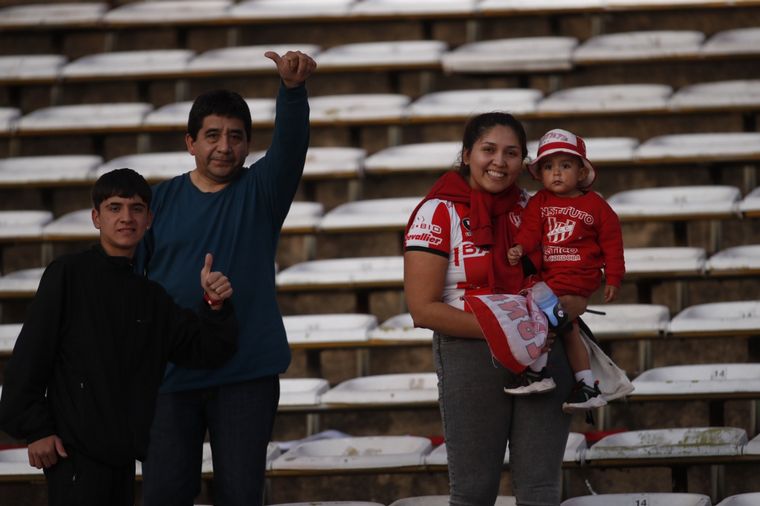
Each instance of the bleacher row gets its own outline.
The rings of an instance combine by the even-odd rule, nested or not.
[[[312,126],[319,127],[340,125],[349,126],[379,125],[406,126],[463,121],[472,114],[495,109],[512,111],[524,120],[557,119],[576,117],[610,117],[661,114],[675,115],[714,112],[750,114],[760,109],[760,80],[732,80],[689,85],[674,93],[668,85],[640,84],[601,85],[563,89],[545,98],[539,89],[480,89],[434,92],[421,96],[416,102],[404,94],[353,94],[318,96],[310,98]],[[151,104],[130,102],[99,104],[63,105],[39,109],[24,115],[16,108],[0,108],[0,135],[10,137],[95,134],[132,132],[141,133],[179,131],[185,128],[191,102],[170,103],[155,110]],[[253,114],[253,128],[271,128],[274,121],[274,100],[249,98],[248,102]]]
[[[285,45],[243,46],[215,49],[199,54],[187,49],[168,49],[106,52],[85,56],[71,62],[62,54],[1,56],[0,67],[3,72],[2,84],[62,84],[87,81],[148,79],[152,80],[237,75],[274,74],[271,62],[262,55],[267,50],[284,51],[299,50],[314,56],[322,73],[370,70],[441,70],[451,73],[490,73],[567,71],[576,66],[605,64],[622,61],[629,62],[686,59],[720,59],[756,56],[760,51],[757,46],[760,30],[753,27],[720,32],[707,39],[703,33],[696,31],[642,31],[597,35],[582,43],[572,37],[534,37],[499,39],[474,42],[449,50],[447,42],[438,40],[416,40],[354,43],[336,46],[323,50],[320,46],[300,43]]]
[[[755,342],[760,333],[760,305],[755,288],[760,265],[757,113],[760,109],[760,28],[752,26],[758,0],[425,0],[203,0],[21,5],[0,8],[0,30],[31,43],[0,53],[0,153],[0,190],[10,198],[0,214],[0,371],[20,330],[19,311],[35,292],[42,269],[52,258],[52,247],[95,239],[84,190],[105,170],[132,166],[154,183],[192,169],[192,158],[185,152],[162,152],[161,134],[180,142],[193,94],[206,85],[253,82],[244,93],[252,109],[255,142],[274,123],[273,65],[262,52],[300,48],[316,57],[320,67],[310,86],[312,137],[301,192],[286,221],[281,249],[307,250],[278,264],[277,283],[294,364],[282,381],[276,443],[271,444],[267,470],[275,500],[288,488],[298,500],[335,498],[378,499],[386,505],[406,495],[347,485],[365,476],[429,476],[446,471],[445,443],[418,436],[441,433],[424,418],[437,410],[437,387],[429,357],[432,332],[414,327],[404,305],[400,231],[427,183],[456,162],[462,122],[476,112],[508,109],[528,124],[531,139],[541,134],[536,127],[583,124],[591,159],[601,169],[602,192],[624,221],[628,277],[619,304],[591,306],[607,314],[583,316],[614,359],[621,352],[637,390],[624,402],[616,401],[597,414],[597,429],[628,428],[596,442],[575,419],[565,455],[564,498],[588,493],[583,484],[631,494],[568,498],[563,505],[740,505],[760,502],[754,471],[760,467],[760,377]],[[0,450],[0,482],[14,484],[40,481],[43,476],[25,464],[25,449]],[[630,474],[614,485],[598,479],[609,469],[668,468],[671,476],[658,489],[698,494],[654,494],[655,486]],[[162,49],[133,42],[141,50],[109,51],[151,28],[182,33]],[[657,284],[693,287],[697,304],[670,292],[652,294]],[[313,476],[340,479],[328,495],[298,480]],[[401,39],[390,30],[371,42],[392,21],[423,23]],[[502,20],[510,29],[541,18],[548,22],[531,37],[531,30],[493,30]],[[343,241],[368,244],[337,253],[314,248]],[[372,238],[386,234],[393,246],[374,257]],[[203,475],[210,484],[214,477],[209,445],[205,445]],[[687,401],[699,409],[669,418],[663,403],[677,411]],[[220,28],[228,36],[204,38],[195,28]],[[438,502],[396,502],[395,506],[437,506],[448,502],[439,496]],[[312,294],[319,300],[311,306],[287,300]],[[376,294],[391,296],[390,308],[369,301]],[[88,38],[84,48],[67,46],[77,36]],[[638,347],[638,366],[628,355],[626,346]],[[670,223],[675,233],[651,238]],[[261,39],[244,32],[252,27],[266,34]],[[428,490],[417,477],[411,491]],[[345,309],[339,299],[354,299],[352,309]],[[511,506],[515,499],[503,496],[497,504]],[[348,138],[332,134],[336,128],[350,131]],[[363,73],[383,85],[367,86]],[[582,15],[563,25],[563,14]],[[715,361],[715,348],[731,350]],[[323,27],[318,40],[309,27]],[[739,8],[747,20],[730,17]],[[652,348],[668,352],[652,359]],[[682,13],[684,27],[671,21]],[[267,41],[278,26],[283,34]],[[104,146],[109,138],[121,146]]]
[[[386,16],[416,16],[432,18],[440,17],[490,15],[554,14],[567,11],[596,12],[634,10],[650,7],[663,9],[716,8],[758,5],[755,0],[567,0],[560,1],[542,0],[527,3],[516,0],[470,0],[458,1],[434,0],[411,4],[402,0],[322,0],[314,1],[292,0],[252,0],[237,2],[229,0],[205,0],[184,4],[180,1],[160,2],[133,2],[110,9],[108,4],[100,2],[44,5],[22,5],[6,7],[0,10],[1,26],[6,29],[50,29],[58,27],[79,28],[112,28],[173,23],[180,24],[212,24],[265,23],[272,20],[318,20],[323,22],[345,18],[358,21],[369,21]]]

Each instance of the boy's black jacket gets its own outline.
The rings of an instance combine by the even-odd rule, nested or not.
[[[220,311],[212,311],[202,301],[202,288],[198,285],[198,313],[178,307],[160,285],[134,273],[128,258],[108,256],[99,245],[90,250],[56,259],[45,271],[6,369],[0,407],[0,427],[12,436],[31,442],[56,433],[69,447],[105,464],[122,465],[144,458],[158,390],[168,360],[187,367],[211,367],[220,365],[235,353],[237,342],[237,325],[229,300]]]

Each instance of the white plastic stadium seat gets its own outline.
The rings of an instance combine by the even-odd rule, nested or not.
[[[699,457],[736,456],[740,454],[742,448],[747,441],[747,434],[743,429],[731,427],[702,427],[698,428],[674,428],[623,432],[607,436],[589,448],[585,454],[585,460],[590,461],[608,459],[665,459]]]
[[[596,164],[627,162],[632,161],[638,144],[638,139],[627,137],[599,137],[584,139],[586,143],[588,157]],[[528,143],[528,151],[530,159],[535,159],[537,155],[538,141],[532,141]]]
[[[629,8],[637,9],[646,6],[651,6],[660,7],[664,5],[678,5],[697,6],[701,4],[715,5],[714,0],[635,0],[605,0],[606,6],[609,8]]]
[[[168,179],[185,173],[193,170],[195,166],[195,162],[192,156],[186,151],[175,151],[177,152],[149,153],[129,155],[116,158],[100,166],[97,170],[98,177],[115,169],[124,168],[130,168],[136,171],[148,180],[152,181]]]
[[[409,116],[413,119],[438,118],[445,117],[458,117],[467,118],[474,115],[492,111],[503,111],[515,114],[531,112],[535,111],[537,102],[542,98],[543,94],[540,90],[532,89],[473,89],[435,92],[424,95],[408,107]]]
[[[313,441],[300,444],[272,462],[272,470],[327,470],[344,471],[350,469],[389,469],[421,466],[424,462],[424,455],[431,451],[430,439],[410,436],[377,436],[375,437],[353,437]]]
[[[42,231],[44,226],[53,220],[53,214],[49,211],[25,211],[20,210],[16,211],[0,211],[0,240],[9,240],[40,239],[42,236]]]
[[[434,142],[402,145],[389,147],[381,150],[366,158],[364,162],[365,171],[369,174],[378,174],[400,172],[421,172],[428,171],[439,172],[450,169],[455,166],[459,158],[461,150],[461,142]]]
[[[667,135],[651,138],[640,145],[636,153],[636,158],[642,160],[671,158],[704,161],[708,159],[754,159],[760,157],[760,133],[750,132],[732,132],[730,133],[704,133]]]
[[[187,125],[189,113],[192,106],[192,101],[183,101],[165,105],[149,113],[145,118],[144,125],[154,127],[160,127],[178,129],[185,129]],[[275,99],[253,99],[249,98],[245,100],[250,110],[252,118],[252,123],[255,125],[261,124],[268,125],[273,123],[275,116]]]
[[[209,50],[193,58],[187,65],[187,70],[191,72],[218,72],[222,73],[226,71],[263,71],[276,74],[277,70],[275,63],[264,55],[266,51],[273,51],[281,55],[289,51],[301,51],[313,57],[317,56],[321,49],[319,45],[305,44],[287,44],[271,45],[240,46]]]
[[[760,492],[748,492],[750,493],[745,493],[733,495],[726,498],[715,506],[755,506],[760,503]]]
[[[11,131],[16,127],[17,121],[21,115],[19,108],[5,107],[0,107],[0,133],[7,133]]]
[[[444,14],[449,15],[455,14],[462,15],[470,14],[474,12],[477,0],[416,0],[414,3],[407,0],[364,0],[355,2],[351,9],[351,14],[364,15],[379,15],[383,16],[392,15],[440,15]]]
[[[370,257],[316,260],[296,264],[278,273],[277,278],[277,284],[279,288],[318,289],[338,287],[339,288],[350,288],[368,286],[401,286],[403,282],[403,256],[390,256],[388,257]]]
[[[30,297],[35,294],[45,268],[32,268],[30,269],[24,269],[8,273],[0,277],[0,297]]]
[[[707,364],[670,366],[651,369],[644,372],[633,380],[634,390],[632,396],[650,395],[663,396],[707,396],[754,393],[760,395],[760,364],[738,364]]]
[[[437,404],[438,398],[437,377],[436,373],[403,373],[368,376],[355,378],[342,382],[322,395],[322,402],[326,404],[353,405],[370,405],[415,404]]]
[[[728,107],[755,107],[760,105],[760,80],[730,80],[695,84],[683,87],[674,94],[670,101],[670,107],[674,109],[687,109],[691,108],[698,109]]]
[[[389,506],[448,506],[449,502],[450,496],[446,495],[436,495],[434,496],[420,496],[401,499],[395,501]],[[516,506],[516,499],[512,496],[498,496],[494,506]]]
[[[671,86],[652,84],[622,84],[618,85],[605,85],[587,86],[565,89],[555,92],[538,104],[538,111],[545,113],[588,113],[638,111],[662,111],[667,109],[668,101],[673,92]]]
[[[162,74],[178,74],[185,70],[189,61],[195,55],[194,51],[177,49],[161,50],[123,51],[93,54],[82,57],[64,66],[61,73],[64,78],[96,78],[100,77],[144,75],[158,76]]]
[[[29,26],[27,27],[44,26],[91,24],[98,21],[108,8],[107,3],[91,3],[78,2],[74,3],[59,3],[24,5],[17,5],[0,9],[0,27]]]
[[[607,202],[622,220],[633,218],[688,219],[711,219],[724,218],[738,215],[738,204],[742,194],[737,187],[712,185],[714,186],[684,186],[638,189],[619,192],[607,198]]]
[[[757,435],[745,445],[744,451],[743,453],[747,455],[760,455],[760,435]]]
[[[604,312],[604,315],[587,312],[582,315],[582,319],[589,327],[594,335],[599,338],[637,338],[656,337],[664,334],[670,321],[669,310],[667,306],[651,304],[606,304],[602,305],[590,305],[588,309]]]
[[[88,208],[68,213],[54,220],[43,228],[43,238],[51,240],[76,240],[97,239],[99,236],[99,232],[94,226],[92,220],[92,209]]]
[[[639,60],[694,56],[698,56],[700,52],[700,47],[705,38],[703,32],[693,31],[643,31],[607,34],[592,37],[575,50],[573,58],[576,63],[589,63],[628,60]]]
[[[309,501],[311,502],[289,503],[284,503],[272,505],[270,506],[385,506],[379,503],[362,501]]]
[[[403,231],[411,214],[423,197],[404,197],[402,198],[388,198],[357,201],[342,204],[327,213],[320,222],[319,227],[322,231],[335,233],[358,232],[366,232],[386,230]]]
[[[749,217],[756,217],[760,216],[760,187],[757,187],[745,196],[739,206],[742,213]]]
[[[49,54],[47,55],[24,55],[0,56],[0,80],[4,81],[23,80],[27,81],[32,80],[54,80],[59,74],[61,69],[68,59],[62,55]]]
[[[248,19],[278,19],[340,17],[348,14],[350,7],[357,0],[251,0],[241,2],[231,8],[229,13],[233,18]]]
[[[315,406],[320,404],[322,395],[329,389],[329,383],[324,378],[284,378],[280,380],[280,390],[279,407],[304,406]]]
[[[705,265],[706,253],[703,248],[682,247],[657,247],[652,248],[626,248],[624,252],[626,272],[631,275],[665,275],[700,274],[704,269]]]
[[[399,68],[418,68],[427,67],[434,68],[439,65],[441,56],[447,48],[447,44],[443,41],[431,40],[408,40],[404,41],[368,42],[346,44],[332,47],[317,55],[315,60],[322,71],[333,69],[353,69],[382,67]]]
[[[90,182],[94,179],[95,169],[103,163],[103,159],[99,156],[93,155],[54,155],[50,156],[35,156],[0,159],[0,186],[7,186],[76,183]]]
[[[529,37],[491,40],[465,44],[450,52],[443,55],[442,60],[443,68],[446,72],[461,73],[491,73],[569,70],[572,66],[572,52],[578,44],[577,39],[569,37]]]
[[[681,335],[708,334],[706,335],[718,334],[743,335],[757,333],[760,329],[760,300],[748,300],[744,301],[718,302],[694,305],[686,308],[677,314],[671,321],[667,331],[677,337]]]
[[[745,28],[735,29],[719,32],[714,35],[703,45],[702,50],[703,54],[708,55],[721,55],[756,54],[760,53],[760,28]]]
[[[318,202],[306,202],[298,201],[292,203],[283,224],[282,229],[283,233],[290,233],[294,234],[301,233],[313,233],[316,229],[323,215],[323,205]]]
[[[48,130],[70,131],[77,131],[83,129],[108,129],[139,128],[146,114],[152,110],[152,105],[145,103],[104,103],[95,104],[56,106],[38,109],[22,117],[18,122],[18,130],[32,132]]]
[[[44,470],[33,467],[29,464],[27,448],[14,448],[10,449],[0,450],[0,480],[7,479],[11,477],[31,476],[42,475]]]
[[[0,324],[0,355],[9,355],[12,351],[22,327],[22,324]]]
[[[369,332],[369,337],[371,340],[388,341],[432,341],[433,331],[429,329],[415,327],[410,313],[404,313],[391,317]]]
[[[740,274],[749,271],[753,271],[760,270],[760,245],[747,245],[728,248],[716,253],[707,260],[706,267],[710,274],[727,274],[732,272]]]
[[[288,343],[294,344],[353,342],[367,342],[369,330],[377,326],[377,320],[374,315],[349,313],[345,314],[324,314],[287,316],[283,317]]]
[[[313,97],[309,98],[310,112],[310,120],[312,124],[324,124],[331,125],[337,122],[357,122],[399,120],[404,117],[406,107],[410,101],[409,97],[399,94],[347,94],[345,95],[334,95]]]
[[[523,0],[483,0],[478,4],[479,10],[484,12],[497,11],[495,12],[513,11],[517,12],[522,11],[528,11],[533,12],[539,10],[549,11],[549,14],[553,14],[559,11],[598,9],[602,8],[608,0],[532,0],[528,3]]]
[[[346,147],[310,147],[306,154],[304,170],[304,178],[356,178],[360,176],[362,172],[362,163],[366,155],[365,149]]]
[[[630,506],[634,505],[651,506],[711,506],[711,501],[708,495],[689,493],[645,493],[640,493],[601,494],[595,495],[577,497],[566,500],[561,503],[561,506]]]
[[[563,462],[577,462],[581,460],[581,454],[586,451],[587,445],[584,434],[570,432],[568,438],[563,458]],[[436,465],[443,466],[447,465],[447,452],[445,443],[437,447],[426,457],[425,462],[428,465]],[[504,464],[508,464],[510,454],[508,445],[504,457]]]
[[[229,0],[196,0],[192,1],[172,0],[164,0],[160,1],[148,1],[127,3],[111,10],[102,17],[107,24],[134,24],[138,25],[157,24],[164,24],[176,22],[203,20],[207,21],[224,18],[228,9],[233,3]]]

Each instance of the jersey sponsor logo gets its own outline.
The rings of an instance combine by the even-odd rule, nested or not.
[[[575,221],[571,220],[562,221],[553,216],[547,217],[547,223],[549,227],[549,230],[547,234],[547,238],[550,243],[560,243],[565,241],[571,237],[575,227]]]
[[[454,251],[454,260],[453,258],[454,265],[459,266],[461,261],[473,258],[477,258],[486,256],[490,250],[481,248],[470,242],[463,242],[460,247],[456,248]]]
[[[442,229],[440,226],[433,223],[428,223],[425,219],[425,217],[418,214],[407,236],[407,242],[425,242],[432,246],[440,246],[443,242],[442,233]]]

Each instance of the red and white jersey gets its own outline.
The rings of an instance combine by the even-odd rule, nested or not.
[[[465,309],[463,296],[491,293],[488,279],[491,266],[491,251],[477,246],[472,242],[469,221],[469,206],[438,199],[430,199],[419,208],[405,237],[405,251],[424,251],[440,255],[448,259],[448,264],[442,297],[442,301],[458,309]],[[522,210],[527,203],[528,195],[523,191],[518,207],[509,214],[511,233],[515,234],[520,222]]]
[[[622,234],[618,217],[602,197],[592,191],[573,198],[558,197],[546,190],[540,190],[532,198],[523,216],[524,225],[516,237],[516,242],[522,245],[526,254],[541,246],[543,253],[543,265],[541,276],[557,295],[576,294],[588,297],[601,285],[601,269],[605,270],[606,284],[619,287],[625,271],[624,263]]]

